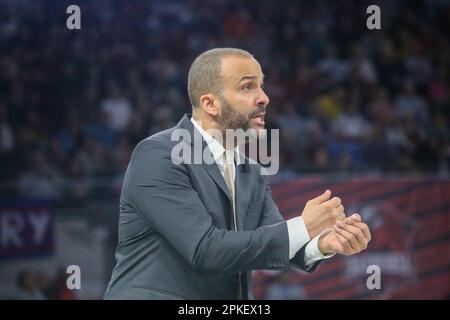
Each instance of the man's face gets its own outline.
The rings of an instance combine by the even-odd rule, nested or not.
[[[249,129],[254,129],[258,135],[261,129],[264,129],[265,122],[264,121],[265,114],[269,99],[262,88],[264,75],[258,62],[252,58],[229,56],[222,59],[221,68],[222,86],[223,90],[222,94],[218,97],[220,104],[220,114],[217,122],[222,129],[242,129],[245,131]]]

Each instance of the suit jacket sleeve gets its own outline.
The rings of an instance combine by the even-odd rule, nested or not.
[[[263,212],[261,220],[259,225],[262,226],[270,225],[278,223],[284,220],[272,198],[271,189],[266,178],[266,190],[265,194]],[[307,266],[305,264],[305,249],[307,244],[305,244],[296,254],[290,261],[294,266],[309,273],[315,271],[319,265],[323,261],[321,260]]]
[[[133,152],[124,182],[123,196],[135,209],[145,222],[150,227],[164,239],[189,263],[197,270],[203,272],[234,272],[259,269],[285,269],[289,264],[289,254],[287,225],[282,219],[271,225],[263,225],[255,230],[249,231],[230,231],[216,228],[213,224],[212,220],[191,184],[188,169],[185,164],[177,165],[171,161],[171,147],[167,141],[153,137],[140,143]]]

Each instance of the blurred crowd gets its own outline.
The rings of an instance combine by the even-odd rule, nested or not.
[[[18,273],[16,279],[16,288],[7,295],[3,296],[0,296],[0,299],[15,300],[76,300],[77,297],[73,290],[68,289],[66,284],[67,276],[64,269],[60,268],[53,278],[45,273],[27,270],[23,270]]]
[[[74,1],[0,1],[0,178],[2,182],[1,197],[64,199],[65,203],[75,203],[101,192],[118,192],[124,171],[136,143],[151,134],[172,126],[190,109],[186,86],[188,68],[197,54],[214,47],[237,47],[249,50],[260,62],[266,77],[265,88],[271,100],[268,110],[267,127],[280,129],[281,166],[278,181],[289,179],[303,173],[402,172],[448,173],[450,160],[449,58],[450,2],[445,0],[413,1],[378,1],[382,15],[382,30],[368,30],[366,25],[368,1],[284,1],[224,1],[220,0],[146,1],[75,1],[81,7],[81,30],[67,30],[66,25],[66,7]]]

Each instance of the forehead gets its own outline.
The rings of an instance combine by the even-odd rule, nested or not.
[[[221,59],[221,75],[224,83],[229,82],[237,83],[244,77],[256,77],[262,82],[263,75],[261,67],[259,63],[254,58],[250,58],[237,56],[227,56]]]

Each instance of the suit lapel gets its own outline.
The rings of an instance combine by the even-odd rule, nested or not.
[[[202,165],[205,170],[228,198],[231,204],[232,200],[224,179],[216,163],[208,164],[204,161],[202,161]],[[190,119],[192,115],[190,114],[185,114],[182,118],[177,125],[178,128],[182,128],[189,131],[190,135],[186,137],[187,142],[192,145],[192,149],[191,154],[193,155],[195,151],[194,149],[195,147],[194,145],[195,139],[190,139],[196,134],[201,135],[195,128]],[[202,150],[202,155],[206,148],[210,152],[205,140],[201,136]]]
[[[245,163],[245,157],[241,155],[241,164],[236,167],[235,187],[236,189],[236,210],[238,230],[244,230],[246,214],[250,199],[249,189],[250,190],[249,168],[247,163]],[[232,198],[225,181],[218,166],[215,162],[208,164],[204,161],[202,161],[202,166],[208,174],[227,197],[231,206]],[[187,129],[193,137],[195,129],[190,119],[191,114],[186,114],[180,121],[176,127]],[[208,152],[210,152],[206,142],[202,136],[202,150],[208,149]],[[193,144],[193,140],[189,138],[187,142]]]
[[[211,164],[207,164],[203,161],[203,167],[205,170],[225,194],[229,200],[230,204],[232,203],[232,199],[230,193],[223,177],[218,166],[215,162]]]

